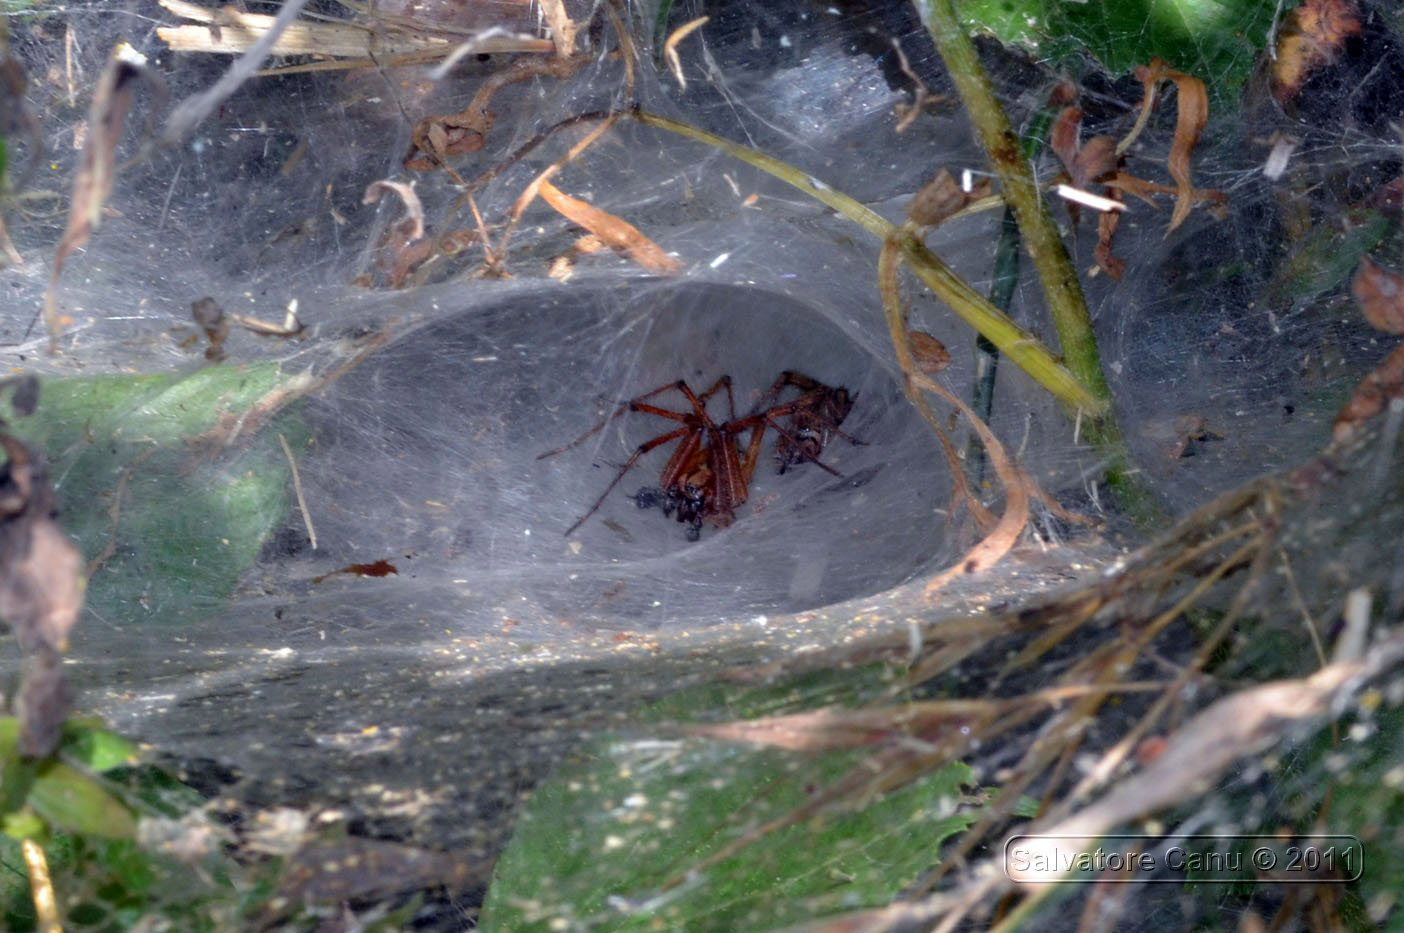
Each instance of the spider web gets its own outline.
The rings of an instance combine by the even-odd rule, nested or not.
[[[307,333],[287,342],[234,331],[223,366],[264,391],[336,374],[277,424],[296,450],[300,490],[319,537],[313,550],[273,428],[249,424],[257,443],[148,463],[93,461],[78,414],[52,433],[58,492],[90,558],[117,544],[90,584],[90,616],[73,646],[89,707],[187,757],[231,761],[301,802],[371,720],[405,729],[394,764],[367,752],[319,790],[405,837],[490,849],[499,842],[518,791],[568,748],[567,737],[512,751],[525,721],[545,724],[560,706],[606,704],[665,687],[683,669],[645,660],[638,682],[608,659],[623,645],[709,645],[708,664],[834,644],[869,624],[895,624],[893,595],[959,557],[970,538],[950,517],[951,482],[934,437],[903,398],[874,283],[877,243],[776,180],[692,142],[623,120],[555,179],[560,188],[632,222],[685,265],[681,276],[656,278],[608,251],[577,257],[568,283],[545,275],[580,233],[539,203],[527,211],[507,259],[511,280],[469,277],[481,247],[439,260],[407,289],[363,289],[356,278],[383,273],[380,237],[403,213],[399,202],[362,203],[365,186],[382,177],[412,181],[435,233],[474,226],[448,177],[401,169],[415,119],[456,110],[500,61],[467,61],[437,84],[421,68],[292,75],[248,83],[177,148],[157,149],[124,166],[100,231],[63,274],[63,311],[73,319],[56,358],[30,327],[63,222],[57,197],[32,200],[6,218],[26,265],[3,270],[7,361],[61,379],[206,371],[189,304],[209,294],[227,310],[276,321],[294,299]],[[1350,269],[1297,275],[1291,259],[1398,243],[1389,219],[1340,211],[1399,171],[1398,144],[1364,115],[1328,129],[1271,112],[1233,123],[1212,120],[1194,155],[1195,184],[1228,192],[1226,219],[1199,212],[1167,235],[1168,209],[1132,204],[1114,243],[1126,274],[1084,280],[1110,385],[1138,470],[1178,516],[1252,476],[1297,462],[1321,445],[1347,392],[1383,354],[1383,341],[1359,319],[1344,284]],[[863,11],[809,4],[731,4],[714,11],[685,0],[673,21],[713,13],[695,48],[680,46],[687,89],[642,57],[636,87],[643,105],[782,158],[900,223],[909,197],[940,167],[978,170],[984,163],[957,108],[934,108],[899,135],[894,107],[912,99],[892,42],[934,92],[949,91],[927,37],[905,4]],[[687,542],[683,527],[630,500],[638,487],[654,485],[671,448],[653,451],[573,536],[564,536],[639,443],[665,429],[644,414],[619,418],[583,446],[546,461],[536,457],[573,439],[622,400],[682,377],[697,389],[729,373],[743,413],[786,368],[856,394],[845,429],[865,444],[833,441],[823,456],[841,478],[806,465],[776,476],[770,440],[736,523]],[[89,87],[118,36],[153,58],[175,99],[209,85],[222,64],[168,51],[155,32],[172,14],[138,0],[10,18],[12,48],[31,78],[27,103],[42,119],[41,193],[64,191],[76,167]],[[1007,360],[1000,365],[992,427],[1048,493],[1104,522],[1110,540],[1123,525],[1097,484],[1104,464],[1068,416]],[[147,582],[177,554],[208,562],[225,553],[197,508],[142,534],[141,510],[191,470],[208,489],[262,475],[272,488],[232,582],[160,588]],[[564,120],[619,104],[624,69],[602,57],[567,80],[532,79],[500,92],[486,148],[455,167],[468,178]],[[1113,546],[1045,520],[1007,565],[951,606],[999,604],[1100,569]],[[1000,218],[988,213],[939,230],[927,244],[985,294]],[[1134,120],[1141,87],[1069,60],[1083,84],[1084,132],[1121,134]],[[912,324],[944,341],[955,361],[940,380],[968,397],[976,366],[975,338],[936,299],[911,286]],[[476,206],[495,229],[527,182],[585,132],[578,126],[553,135],[476,192]],[[988,49],[996,80],[1016,122],[1028,125],[1052,81],[1025,56]],[[108,402],[112,438],[146,440],[176,418],[146,395]],[[1163,182],[1175,115],[1163,106],[1130,155],[1130,170]],[[451,764],[430,736],[455,735],[495,698],[507,711],[475,755]],[[1025,267],[1010,314],[1052,345],[1038,286]],[[1078,269],[1090,270],[1096,230],[1057,211]],[[1273,130],[1298,139],[1287,175],[1262,172]],[[1325,221],[1315,231],[1288,231],[1282,204],[1294,200]],[[413,817],[392,818],[386,789],[426,794]],[[389,577],[334,572],[381,561],[394,565]],[[450,791],[455,773],[480,769],[470,788]],[[235,391],[211,375],[206,401]],[[1037,164],[1043,181],[1059,171],[1047,154]],[[142,99],[128,125],[156,116]],[[127,495],[114,533],[112,495]],[[178,406],[179,377],[159,403]],[[588,680],[599,700],[572,699]],[[138,153],[130,131],[118,160]],[[31,154],[17,138],[11,164]]]

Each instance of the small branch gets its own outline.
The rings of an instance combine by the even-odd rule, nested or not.
[[[317,550],[317,537],[310,514],[306,504],[297,464],[289,445],[284,436],[280,431],[278,438],[289,464],[296,498],[306,530],[308,534],[312,550]]]

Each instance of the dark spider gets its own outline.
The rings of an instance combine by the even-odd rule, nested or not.
[[[590,509],[564,532],[569,536],[601,506],[608,495],[643,454],[675,440],[679,442],[660,474],[659,487],[642,489],[633,499],[642,508],[661,507],[666,515],[675,513],[678,521],[689,525],[688,540],[697,540],[703,522],[726,528],[734,519],[735,510],[745,503],[767,426],[775,430],[800,450],[804,443],[777,419],[797,412],[796,402],[775,405],[735,419],[730,376],[722,376],[703,393],[697,394],[682,380],[667,384],[621,404],[613,413],[566,446],[541,454],[538,459],[554,456],[578,446],[624,412],[643,412],[681,423],[679,427],[648,440],[638,446]],[[685,395],[692,411],[675,411],[650,404],[648,400],[670,389]],[[718,425],[707,411],[707,401],[723,388],[727,394],[729,420]],[[750,431],[743,456],[739,442],[741,435]],[[820,467],[837,476],[837,472],[819,462]]]
[[[787,430],[781,431],[776,447],[777,472],[783,474],[791,466],[806,461],[819,463],[819,457],[835,434],[857,446],[865,443],[838,429],[853,407],[855,397],[844,387],[830,387],[796,371],[788,370],[783,372],[763,398],[757,409],[771,406],[770,411],[789,407]],[[776,406],[775,402],[786,385],[798,389],[802,394],[785,405]]]

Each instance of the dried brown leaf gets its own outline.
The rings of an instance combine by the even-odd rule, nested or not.
[[[1400,345],[1360,382],[1333,423],[1333,439],[1338,442],[1344,442],[1354,435],[1359,425],[1380,413],[1391,401],[1404,398],[1404,345]]]
[[[447,165],[447,158],[480,150],[493,123],[494,115],[489,109],[491,101],[498,91],[514,83],[541,76],[568,78],[588,60],[585,56],[570,58],[535,58],[518,60],[509,67],[493,74],[485,79],[464,110],[454,114],[429,116],[417,121],[411,132],[411,147],[402,164],[408,170],[428,172],[443,167],[457,183],[467,186]]]
[[[1066,171],[1071,175],[1079,146],[1080,125],[1083,113],[1079,107],[1067,106],[1060,112],[1050,130],[1049,146],[1062,163]]]
[[[1117,211],[1105,211],[1098,214],[1098,241],[1094,249],[1094,261],[1113,279],[1120,280],[1124,272],[1125,262],[1112,254],[1112,243],[1115,232],[1119,225],[1121,214]]]
[[[1366,319],[1377,330],[1396,335],[1404,334],[1404,277],[1384,270],[1371,261],[1368,257],[1364,257],[1353,283],[1352,290]]]
[[[657,273],[675,273],[683,267],[677,259],[667,255],[662,249],[631,224],[586,202],[565,194],[548,181],[542,181],[538,193],[554,209],[573,223],[594,234],[613,249],[626,254],[643,268]]]
[[[929,375],[939,372],[950,366],[951,358],[949,352],[942,342],[924,331],[910,330],[909,336],[915,361],[919,370]]]
[[[1303,679],[1275,681],[1244,689],[1203,710],[1170,735],[1163,750],[1152,763],[1101,794],[1089,805],[1050,825],[1041,823],[1029,829],[1039,834],[1031,839],[1064,841],[1058,837],[1094,837],[1199,794],[1235,763],[1283,744],[1290,733],[1343,707],[1369,679],[1397,666],[1404,655],[1404,640],[1397,635],[1376,647],[1364,663],[1334,663]],[[1032,880],[1047,882],[1054,879],[1046,872]],[[1012,881],[1027,880],[1011,873]]]
[[[1084,187],[1091,183],[1099,181],[1116,171],[1119,158],[1116,152],[1116,140],[1111,136],[1099,135],[1091,138],[1079,148],[1069,172],[1075,186]]]
[[[1208,120],[1208,100],[1205,85],[1200,79],[1172,69],[1162,59],[1154,59],[1149,66],[1137,68],[1137,76],[1142,82],[1149,100],[1156,84],[1162,80],[1172,80],[1178,88],[1176,129],[1167,163],[1168,170],[1177,184],[1177,199],[1169,227],[1173,231],[1187,218],[1196,200],[1197,191],[1193,186],[1191,178],[1190,157]]]
[[[163,95],[163,88],[146,67],[146,59],[123,41],[118,44],[97,83],[88,117],[89,133],[73,187],[67,226],[57,249],[44,304],[44,318],[52,341],[56,340],[61,329],[58,307],[58,286],[64,262],[71,253],[85,245],[100,223],[103,209],[115,181],[115,155],[133,99],[133,85],[140,79],[145,79]]]
[[[367,187],[363,195],[362,204],[371,204],[377,202],[387,192],[392,192],[400,197],[405,206],[406,216],[396,223],[397,230],[412,241],[424,237],[424,213],[420,200],[411,185],[386,179],[373,182]]]
[[[989,196],[993,191],[992,180],[984,177],[967,192],[956,181],[947,169],[942,168],[934,178],[924,186],[914,197],[908,208],[908,216],[915,223],[922,226],[936,226],[966,207],[972,202]]]

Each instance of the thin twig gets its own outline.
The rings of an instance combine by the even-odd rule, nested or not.
[[[259,67],[267,58],[281,33],[295,20],[307,0],[286,0],[268,30],[236,60],[214,85],[202,92],[188,97],[175,107],[166,122],[161,138],[164,143],[173,144],[181,139],[238,89]]]
[[[317,550],[317,538],[315,530],[305,499],[296,460],[284,435],[280,431],[278,438],[289,464],[294,488],[295,496],[309,537],[312,550]]]

